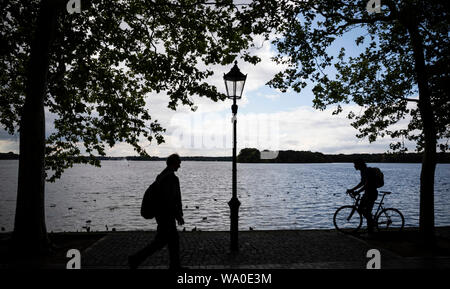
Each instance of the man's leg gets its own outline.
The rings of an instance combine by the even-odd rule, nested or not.
[[[367,213],[370,218],[370,228],[369,228],[368,229],[369,233],[373,233],[373,226],[374,228],[375,221],[373,218],[372,213],[373,207],[378,196],[378,192],[376,190],[372,190],[368,192],[367,207]],[[368,226],[369,227],[369,224]]]
[[[157,251],[161,249],[168,243],[168,239],[169,231],[166,222],[158,222],[157,232],[155,237],[153,241],[149,244],[134,254],[129,257],[130,267],[137,267],[141,263],[147,258]]]
[[[368,233],[373,233],[374,222],[373,219],[371,212],[371,209],[367,209],[365,215],[367,221],[367,225]]]
[[[360,211],[362,215],[366,218],[367,223],[367,227],[368,233],[373,233],[374,222],[372,216],[372,210],[374,203],[375,200],[371,200],[365,195],[361,198],[360,207]]]
[[[181,267],[180,261],[179,250],[179,237],[175,222],[171,223],[169,232],[168,237],[168,247],[169,253],[170,263],[169,267],[172,269],[176,269]]]

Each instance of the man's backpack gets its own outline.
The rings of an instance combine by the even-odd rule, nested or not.
[[[373,178],[373,182],[376,187],[376,188],[380,188],[380,187],[384,186],[384,175],[382,171],[378,168],[370,168],[372,177]]]
[[[159,182],[156,179],[147,189],[144,194],[144,196],[141,205],[141,216],[146,219],[151,219],[155,217],[157,206],[157,199],[158,193],[160,190]]]
[[[151,219],[155,217],[159,210],[161,203],[161,185],[164,178],[171,174],[166,172],[159,175],[153,183],[149,186],[145,192],[141,205],[141,216],[146,219]]]

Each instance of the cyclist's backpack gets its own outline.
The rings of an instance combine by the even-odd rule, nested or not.
[[[380,187],[384,186],[384,175],[382,171],[378,168],[370,168],[372,175],[372,176],[374,180],[374,185],[375,183],[376,188],[380,188]]]

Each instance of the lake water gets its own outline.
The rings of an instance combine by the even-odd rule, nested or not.
[[[240,230],[247,230],[251,227],[256,230],[333,228],[332,218],[335,211],[339,206],[352,203],[350,199],[345,193],[345,189],[356,185],[359,181],[359,171],[354,171],[353,164],[347,163],[334,164],[238,164],[238,197],[241,203],[239,225]],[[143,192],[165,166],[163,161],[103,161],[101,168],[84,165],[77,165],[66,171],[60,181],[46,184],[46,205],[47,227],[48,231],[84,231],[83,227],[88,224],[91,230],[98,231],[115,228],[117,230],[156,230],[155,220],[145,220],[140,217],[140,206]],[[229,230],[229,207],[227,203],[231,197],[231,162],[191,162],[187,161],[182,163],[177,175],[180,179],[186,230],[196,229],[213,231]],[[385,173],[385,185],[382,190],[393,191],[385,200],[386,206],[400,209],[405,217],[406,226],[418,226],[419,212],[419,186],[420,164],[383,164],[370,165],[379,167]],[[6,231],[13,231],[17,184],[18,160],[0,160],[0,225]],[[435,195],[435,222],[437,226],[450,225],[450,164],[438,164],[436,172]]]

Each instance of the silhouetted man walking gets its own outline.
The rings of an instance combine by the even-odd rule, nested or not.
[[[372,209],[378,194],[375,177],[364,161],[362,159],[358,159],[354,161],[354,166],[356,170],[360,170],[361,174],[361,180],[359,184],[353,188],[347,191],[355,196],[364,191],[364,195],[360,198],[359,210],[364,217],[365,217],[367,221],[367,225],[368,233],[373,233],[373,228]]]
[[[129,266],[134,269],[148,257],[166,245],[168,245],[170,260],[170,269],[180,269],[179,246],[179,239],[176,222],[180,225],[184,225],[180,187],[179,181],[178,177],[174,174],[180,166],[181,162],[179,155],[173,154],[166,159],[167,167],[158,175],[157,179],[160,188],[158,193],[157,204],[158,209],[154,216],[157,222],[157,232],[154,240],[148,245],[133,255],[129,256]]]

